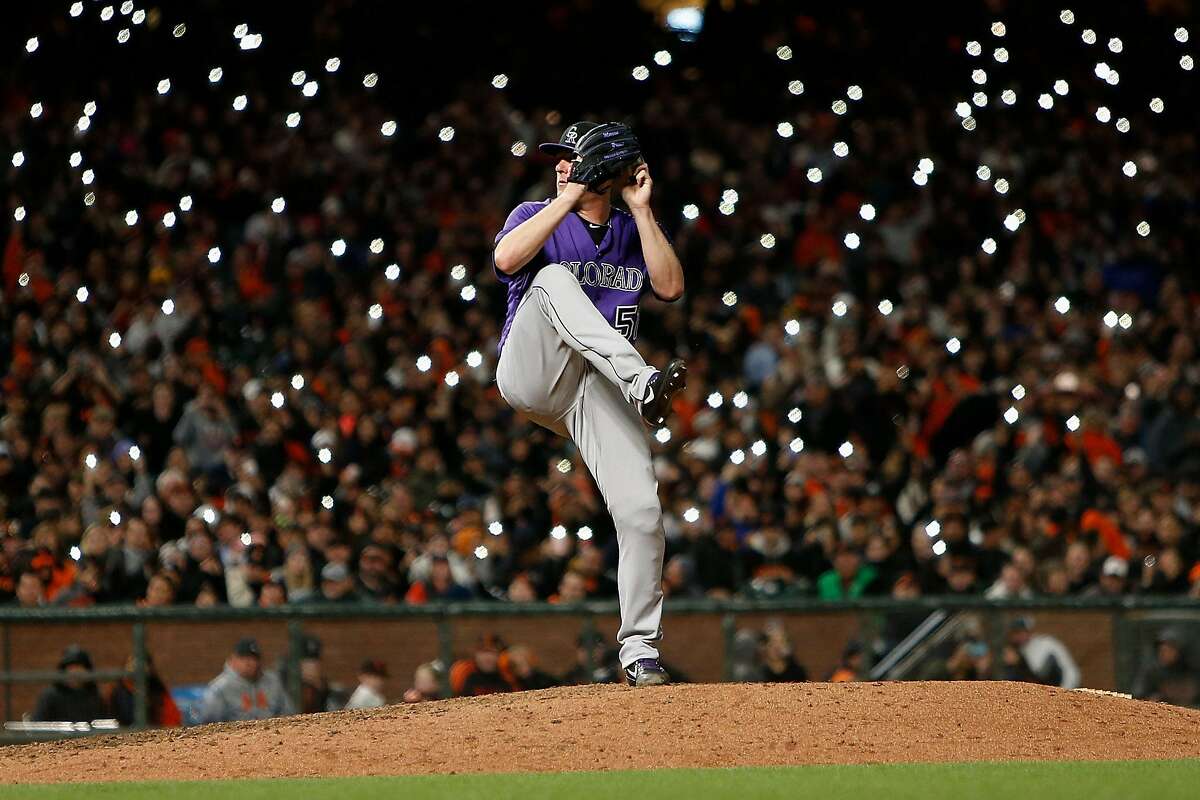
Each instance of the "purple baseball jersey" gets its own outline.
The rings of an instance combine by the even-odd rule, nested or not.
[[[498,352],[502,349],[520,303],[537,272],[546,264],[561,263],[576,276],[585,294],[610,324],[632,342],[637,336],[640,296],[647,291],[652,291],[635,220],[627,211],[613,208],[609,221],[609,229],[599,245],[595,244],[586,222],[576,213],[568,214],[529,263],[512,275],[508,275],[493,267],[497,277],[508,289],[506,318],[499,340]],[[547,206],[550,200],[520,203],[510,214],[503,228],[495,238],[496,243],[512,230]]]

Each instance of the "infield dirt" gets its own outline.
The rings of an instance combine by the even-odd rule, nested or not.
[[[0,783],[377,775],[918,762],[1163,759],[1200,757],[1200,711],[1027,684],[1000,682],[954,683],[893,683],[680,685],[638,690],[616,686],[574,687],[244,723],[235,723],[0,748]]]

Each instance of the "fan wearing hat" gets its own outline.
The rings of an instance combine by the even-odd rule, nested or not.
[[[1029,616],[1020,616],[1013,619],[1008,626],[1007,645],[1019,654],[1039,683],[1073,689],[1081,685],[1081,672],[1070,652],[1062,642],[1054,636],[1035,632],[1035,621]]]
[[[677,357],[660,370],[646,362],[636,347],[641,299],[648,293],[668,302],[678,299],[684,291],[683,267],[650,208],[653,181],[637,138],[627,124],[580,121],[566,127],[558,142],[543,143],[538,149],[555,159],[555,198],[519,204],[496,236],[493,258],[496,277],[507,289],[506,315],[499,339],[496,379],[500,393],[513,409],[554,433],[573,440],[612,513],[619,548],[618,591],[621,614],[620,657],[630,683],[641,687],[670,681],[657,659],[662,617],[662,577],[665,537],[647,427],[663,425],[675,396],[686,384],[686,364]],[[629,209],[614,207],[614,195]]]
[[[1192,660],[1188,658],[1189,643],[1187,638],[1180,630],[1166,628],[1158,631],[1154,641],[1153,657],[1145,661],[1134,685],[1133,693],[1136,698],[1166,702],[1181,706],[1195,707],[1200,701],[1200,676],[1192,665]]]
[[[277,674],[262,670],[262,652],[256,639],[247,636],[237,642],[222,671],[205,689],[199,713],[201,723],[262,719],[295,714],[294,706]]]
[[[513,687],[505,680],[500,670],[500,658],[506,647],[502,639],[494,634],[484,634],[478,641],[472,666],[456,694],[463,696],[475,696],[512,691]]]
[[[58,669],[64,676],[42,692],[32,715],[34,721],[89,722],[93,720],[111,718],[110,712],[89,674],[93,669],[93,662],[88,652],[77,645],[71,645],[65,649],[58,663]]]
[[[355,589],[354,577],[346,564],[339,562],[329,562],[321,569],[321,588],[320,599],[325,602],[345,604],[354,604],[361,601]]]

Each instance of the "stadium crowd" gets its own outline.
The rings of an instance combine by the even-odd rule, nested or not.
[[[0,600],[28,608],[112,603],[267,606],[289,603],[422,603],[461,599],[565,603],[615,596],[615,539],[600,496],[570,445],[512,414],[495,389],[492,372],[505,303],[490,264],[491,240],[514,204],[552,194],[551,167],[535,150],[575,118],[629,118],[642,138],[655,179],[655,207],[685,266],[689,286],[681,303],[645,303],[639,344],[653,364],[679,353],[689,359],[690,384],[653,443],[669,542],[664,588],[671,597],[985,595],[989,597],[1200,593],[1199,316],[1185,233],[1198,227],[1196,134],[1178,88],[1151,79],[1179,69],[1089,48],[1045,9],[1011,13],[1003,43],[987,30],[991,18],[942,20],[923,32],[907,69],[886,68],[909,44],[890,40],[888,19],[833,10],[822,19],[764,7],[714,5],[697,41],[682,42],[632,9],[623,50],[654,66],[640,82],[616,59],[592,65],[622,87],[599,99],[537,94],[538,54],[514,52],[485,75],[460,64],[419,112],[361,84],[370,54],[351,53],[329,10],[310,19],[311,52],[343,58],[335,73],[274,46],[270,26],[260,53],[216,52],[210,60],[173,55],[167,22],[153,55],[174,83],[157,93],[145,70],[99,81],[87,131],[76,120],[87,91],[35,79],[38,55],[5,81],[0,141],[23,158],[7,169],[0,325]],[[553,6],[537,29],[562,34],[602,12],[585,3]],[[1129,74],[1121,87],[1095,78],[1092,63],[1105,55]],[[967,132],[954,108],[978,90],[988,95]],[[1094,116],[1106,102],[1134,120],[1127,134]],[[1135,31],[1171,43],[1168,22],[1147,16]],[[1033,101],[1060,77],[1071,86],[1047,111]],[[986,44],[979,59],[965,53],[968,31]],[[996,74],[982,87],[969,77],[981,65]],[[230,58],[218,82],[207,78],[218,57]],[[1165,114],[1149,111],[1151,92],[1165,96]],[[1012,49],[1012,64],[990,57],[1000,43]]]

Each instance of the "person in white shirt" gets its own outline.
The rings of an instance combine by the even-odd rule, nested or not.
[[[376,708],[386,705],[387,701],[383,693],[385,680],[388,676],[386,665],[383,661],[376,659],[369,659],[363,662],[358,675],[359,684],[351,696],[345,709],[357,709]]]
[[[1031,617],[1019,617],[1010,624],[1008,636],[1009,644],[1017,649],[1038,681],[1045,684],[1070,689],[1079,688],[1081,679],[1081,671],[1066,647],[1059,639],[1049,635],[1033,633],[1034,622]]]

